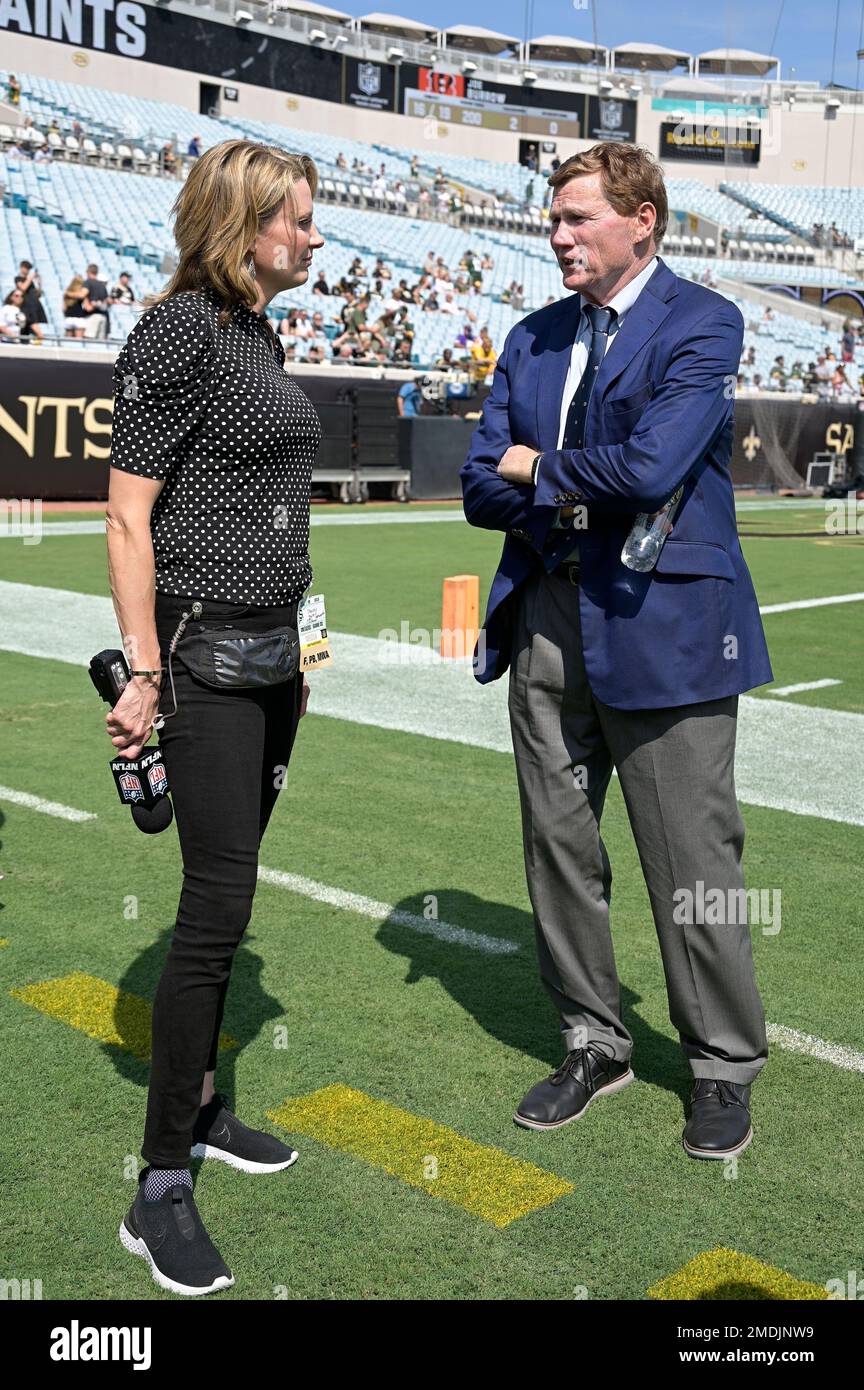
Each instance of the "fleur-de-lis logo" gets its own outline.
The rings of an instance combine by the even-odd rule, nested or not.
[[[123,375],[123,389],[122,393],[125,398],[134,399],[138,400],[138,384],[136,375],[133,373]]]

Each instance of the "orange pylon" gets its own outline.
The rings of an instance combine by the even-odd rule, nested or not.
[[[440,655],[446,658],[457,658],[471,655],[478,637],[479,613],[479,577],[475,575],[460,575],[444,578],[443,586]]]

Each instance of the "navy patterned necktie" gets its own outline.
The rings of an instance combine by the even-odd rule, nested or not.
[[[614,309],[585,304],[583,308],[592,330],[587,363],[581,379],[568,408],[561,449],[574,449],[583,447],[585,423],[588,405],[595,378],[605,353],[610,327],[617,314]]]

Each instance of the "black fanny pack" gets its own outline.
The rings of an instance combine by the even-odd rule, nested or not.
[[[294,679],[299,669],[300,643],[297,628],[289,625],[257,633],[226,625],[222,627],[196,629],[192,626],[177,646],[176,655],[191,673],[211,686],[218,688],[251,688],[280,684]]]

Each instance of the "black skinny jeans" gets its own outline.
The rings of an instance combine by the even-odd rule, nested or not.
[[[234,954],[249,921],[256,887],[259,847],[283,779],[278,770],[288,764],[297,730],[303,682],[300,672],[293,681],[258,689],[218,690],[190,675],[179,659],[183,637],[172,661],[178,711],[158,733],[168,777],[183,861],[184,875],[175,928],[153,1004],[151,1069],[142,1157],[156,1167],[186,1168],[189,1164],[193,1125],[198,1115],[204,1074],[216,1067],[218,1039]],[[285,606],[248,606],[203,599],[202,625],[209,626],[208,617],[256,632],[296,622],[297,600]],[[156,593],[156,624],[163,664],[167,665],[168,645],[185,609],[189,613],[193,598]],[[174,706],[167,670],[163,677],[159,711],[168,715]]]

